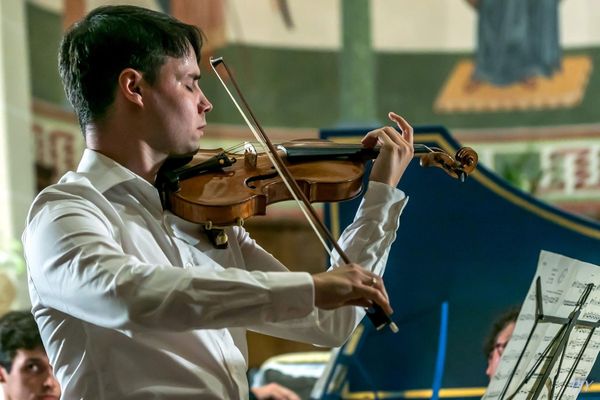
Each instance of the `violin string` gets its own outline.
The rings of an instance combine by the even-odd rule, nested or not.
[[[249,146],[255,149],[259,147],[264,149],[262,144],[256,141],[245,141],[240,143],[239,143],[228,148],[224,150],[226,152],[236,154],[240,153],[246,150],[247,146]]]
[[[422,144],[420,145],[428,151],[426,152],[433,153],[434,151],[434,150],[428,146],[424,144]]]
[[[245,143],[247,143],[248,142],[243,142],[235,145],[226,149],[225,148],[225,152],[230,153],[237,154],[239,151],[244,149],[245,147]]]
[[[224,152],[236,154],[242,153],[245,150],[247,146],[250,146],[256,149],[260,144],[255,141],[244,141],[244,142],[236,144],[224,150],[226,151]]]

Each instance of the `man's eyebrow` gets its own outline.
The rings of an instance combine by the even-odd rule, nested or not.
[[[199,80],[201,78],[201,74],[199,73],[191,73],[187,75],[189,76],[188,77],[192,78],[194,80]]]
[[[26,360],[28,362],[34,361],[39,362],[43,362],[44,360],[43,358],[39,357],[27,357]]]

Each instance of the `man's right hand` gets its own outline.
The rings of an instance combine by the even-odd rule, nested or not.
[[[348,264],[333,269],[329,271],[312,275],[315,289],[315,303],[316,307],[324,309],[335,309],[340,307],[349,305],[366,307],[370,307],[375,303],[379,305],[389,316],[393,313],[383,281],[381,277],[363,268],[357,264]]]

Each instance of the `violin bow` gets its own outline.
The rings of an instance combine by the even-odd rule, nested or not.
[[[210,63],[211,67],[232,101],[258,142],[262,145],[268,157],[302,211],[304,215],[329,255],[333,260],[333,254],[326,241],[330,242],[345,264],[351,264],[350,259],[318,216],[312,205],[293,177],[271,141],[261,126],[244,97],[234,77],[222,57],[214,58],[210,57]],[[378,331],[388,325],[390,330],[395,333],[399,330],[397,326],[379,305],[375,303],[367,311],[367,315]],[[240,105],[217,69],[219,65],[223,66],[241,102],[249,113],[250,119]]]

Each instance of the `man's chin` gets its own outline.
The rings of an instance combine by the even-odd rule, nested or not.
[[[196,146],[188,148],[189,149],[183,149],[172,152],[169,156],[169,158],[183,158],[190,157],[194,156],[199,150],[200,148],[197,144]]]
[[[199,151],[199,147],[194,148],[196,149],[180,154],[179,154],[176,156],[183,157],[189,157],[193,156]]]

